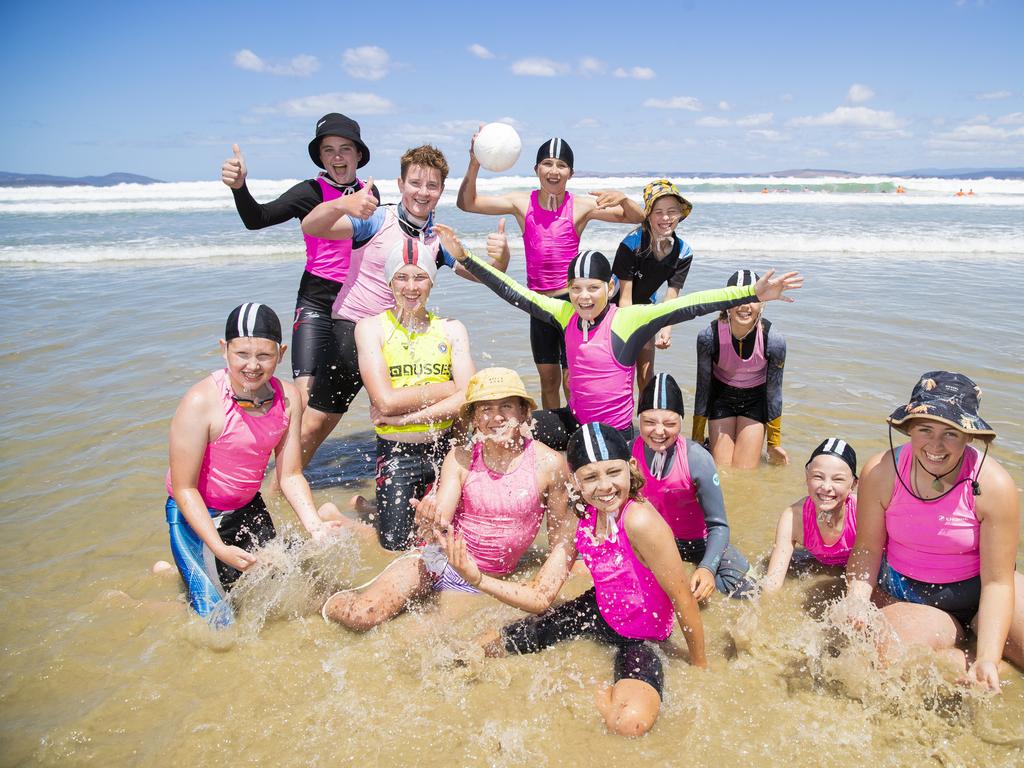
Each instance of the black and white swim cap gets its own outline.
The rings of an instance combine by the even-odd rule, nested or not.
[[[574,164],[574,157],[573,152],[569,144],[562,139],[558,138],[553,138],[541,145],[537,152],[535,166],[545,159],[552,158],[563,160],[569,167],[572,171]]]
[[[805,465],[808,466],[818,455],[833,455],[845,462],[850,468],[855,479],[857,476],[857,460],[855,450],[845,441],[838,438],[830,438],[825,440],[813,450],[810,457]]]
[[[229,341],[236,338],[265,338],[280,344],[282,340],[282,332],[280,320],[274,311],[268,305],[257,303],[245,303],[235,308],[229,315],[226,323],[224,340]]]
[[[566,450],[566,457],[571,471],[575,471],[590,463],[611,460],[629,460],[632,456],[628,443],[619,431],[608,425],[596,422],[591,422],[580,427],[569,439]]]
[[[585,278],[596,279],[606,283],[612,279],[612,268],[607,258],[601,252],[590,250],[579,252],[570,263],[568,270],[568,281]]]
[[[759,280],[759,275],[753,271],[744,269],[734,272],[729,278],[726,284],[727,287],[735,286],[742,287],[753,285]]]
[[[684,416],[684,401],[680,388],[672,376],[667,373],[659,373],[650,381],[641,394],[638,403],[637,410],[638,414],[651,409],[669,410],[677,413],[680,417]]]

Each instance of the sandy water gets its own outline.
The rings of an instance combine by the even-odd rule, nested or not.
[[[1002,697],[977,696],[948,684],[926,657],[880,672],[863,646],[839,640],[807,608],[838,591],[834,573],[792,578],[779,598],[744,605],[715,597],[704,611],[712,670],[705,674],[686,665],[683,640],[666,647],[666,695],[654,732],[639,741],[608,736],[591,702],[594,687],[611,679],[611,651],[585,640],[564,644],[538,656],[482,661],[470,641],[479,630],[520,614],[484,599],[466,615],[446,620],[431,605],[362,636],[323,624],[316,609],[330,591],[364,582],[387,562],[379,553],[348,538],[322,549],[304,542],[286,505],[270,501],[283,539],[237,589],[241,619],[236,630],[216,636],[185,612],[179,581],[150,576],[149,565],[168,556],[163,487],[168,421],[184,389],[220,364],[215,345],[227,312],[241,300],[263,300],[288,317],[301,267],[297,256],[277,260],[2,269],[0,362],[5,419],[0,420],[0,602],[3,661],[0,665],[0,764],[221,765],[555,765],[581,759],[657,764],[818,766],[826,753],[832,766],[1019,765],[1024,761],[1024,676],[1011,671]],[[886,445],[884,419],[923,371],[948,367],[972,375],[984,390],[982,414],[1000,433],[992,452],[1020,483],[1024,478],[1020,306],[1013,283],[1019,279],[1020,257],[960,255],[747,254],[721,253],[697,259],[686,289],[713,287],[737,266],[800,268],[808,279],[796,305],[771,304],[767,314],[789,341],[783,436],[794,466],[722,473],[734,541],[753,561],[769,550],[778,511],[803,494],[802,462],[815,443],[834,433],[852,442],[863,461]],[[536,391],[524,317],[482,288],[444,274],[431,304],[468,325],[477,366],[514,366]],[[370,491],[366,397],[362,395],[310,471],[317,499],[344,502],[353,491]],[[658,354],[659,368],[675,373],[692,404],[694,339],[704,320],[676,327],[672,350]]]

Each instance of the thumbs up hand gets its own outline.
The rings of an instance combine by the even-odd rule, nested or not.
[[[222,166],[222,180],[224,184],[233,189],[239,189],[244,185],[247,174],[247,170],[244,157],[237,143],[232,145],[233,157],[226,160]]]
[[[378,202],[372,191],[374,184],[374,177],[369,177],[359,191],[341,198],[347,215],[354,218],[367,219],[373,214],[378,206]]]
[[[508,263],[509,253],[507,238],[505,232],[505,218],[501,218],[498,223],[497,231],[488,234],[486,241],[486,251],[488,259],[494,264]]]

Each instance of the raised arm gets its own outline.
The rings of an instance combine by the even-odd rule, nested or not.
[[[510,252],[505,231],[505,218],[499,220],[497,231],[488,234],[486,241],[486,263],[500,272],[507,272],[510,256]],[[466,250],[452,228],[444,224],[434,223],[434,229],[443,247],[456,261],[453,269],[456,275],[474,282],[479,282],[478,278],[468,271],[462,263]]]
[[[258,561],[256,556],[238,547],[225,546],[197,487],[201,467],[212,432],[219,435],[220,427],[215,427],[214,422],[219,404],[219,395],[211,379],[207,378],[190,389],[179,404],[171,423],[169,447],[169,460],[172,495],[180,511],[190,526],[218,560],[243,571]]]
[[[457,197],[457,207],[463,211],[491,215],[514,215],[522,229],[529,200],[529,193],[508,193],[504,195],[482,196],[477,194],[477,181],[480,165],[473,152],[473,148],[478,132],[472,136],[469,154],[469,165],[460,185]]]
[[[454,381],[430,383],[409,387],[393,387],[383,354],[382,347],[381,323],[377,316],[361,319],[356,325],[355,334],[361,378],[371,400],[372,405],[385,416],[400,416],[414,412],[444,400],[454,394],[458,388]]]
[[[766,593],[774,593],[782,588],[792,558],[799,533],[797,529],[802,529],[802,511],[803,499],[785,509],[781,514],[777,523],[775,539],[766,573],[761,582],[762,589]]]
[[[703,626],[698,603],[690,589],[683,564],[675,544],[671,529],[666,521],[648,502],[634,504],[625,520],[625,525],[632,547],[640,559],[652,572],[660,585],[672,602],[678,623],[684,635],[690,654],[691,665],[702,667],[707,667],[705,651]]]
[[[582,198],[593,204],[587,206],[577,226],[577,233],[580,234],[586,222],[593,220],[615,223],[624,223],[641,224],[644,219],[644,211],[638,204],[621,191],[609,189],[593,190],[588,198]]]

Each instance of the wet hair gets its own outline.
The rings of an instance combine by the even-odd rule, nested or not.
[[[449,166],[443,153],[437,148],[430,145],[424,145],[407,150],[400,159],[401,179],[405,179],[410,166],[415,165],[438,170],[441,176],[442,184],[446,179],[449,172]]]

